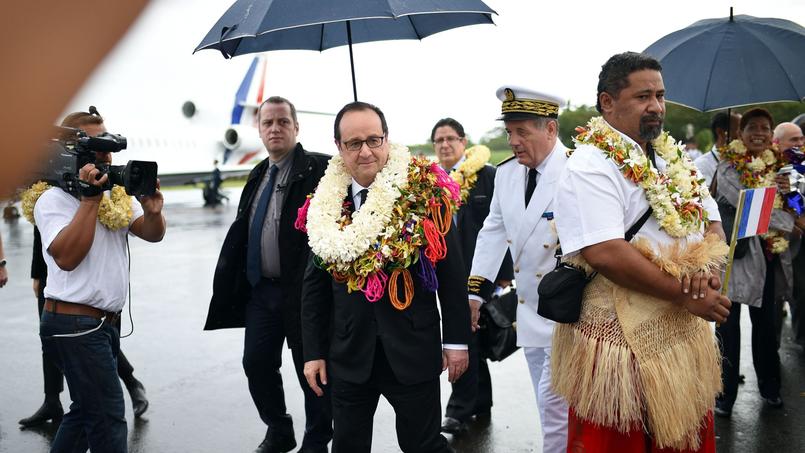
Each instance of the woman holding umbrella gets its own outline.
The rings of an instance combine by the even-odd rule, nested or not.
[[[766,404],[772,407],[782,407],[781,393],[780,364],[775,329],[775,306],[777,299],[784,295],[778,288],[785,288],[785,292],[790,292],[793,276],[788,239],[794,227],[795,216],[783,208],[779,193],[786,191],[782,179],[777,179],[777,170],[783,166],[780,154],[772,144],[773,117],[766,109],[755,108],[744,113],[740,123],[739,138],[720,151],[723,158],[717,169],[717,198],[720,206],[728,205],[734,211],[741,190],[778,185],[778,194],[775,200],[768,234],[744,239],[749,243],[742,255],[737,250],[733,264],[733,277],[728,296],[734,304],[727,321],[716,328],[717,334],[721,338],[723,393],[717,400],[715,414],[729,418],[737,395],[740,353],[740,304],[748,304],[752,326],[752,355],[760,392]]]

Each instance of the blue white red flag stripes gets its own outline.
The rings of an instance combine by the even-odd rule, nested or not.
[[[738,204],[741,207],[740,212],[736,214],[740,220],[738,227],[737,239],[739,239],[767,233],[776,193],[776,187],[765,187],[767,188],[749,189],[741,191],[742,202]]]

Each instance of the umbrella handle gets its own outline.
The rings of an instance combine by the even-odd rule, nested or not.
[[[227,53],[224,49],[224,38],[232,32],[238,28],[238,24],[236,24],[231,27],[223,27],[221,33],[221,37],[219,41],[219,49],[225,59],[231,59],[232,55]]]
[[[351,21],[346,21],[347,31],[348,44],[349,50],[351,71],[354,101],[357,102],[358,100],[357,94],[355,73],[354,64],[353,52],[352,45]]]

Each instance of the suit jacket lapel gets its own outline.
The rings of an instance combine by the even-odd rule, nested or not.
[[[557,142],[549,157],[544,170],[544,174],[540,175],[536,189],[526,210],[518,230],[513,245],[513,258],[516,262],[523,250],[526,243],[539,222],[543,220],[542,216],[546,209],[550,204],[554,196],[554,192],[553,188],[562,168],[564,148],[557,138]],[[524,204],[524,187],[521,191],[523,195],[521,198]],[[525,183],[521,181],[523,187]]]

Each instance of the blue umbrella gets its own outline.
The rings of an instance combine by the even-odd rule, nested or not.
[[[494,24],[490,15],[497,13],[479,0],[237,0],[216,23],[193,52],[204,49],[217,49],[227,58],[238,55],[275,50],[299,49],[320,51],[338,46],[349,45],[354,98],[357,99],[352,43],[404,39],[420,39],[445,30],[475,24]]]
[[[709,111],[760,103],[787,101],[800,101],[805,99],[805,28],[791,21],[772,18],[760,18],[744,15],[733,16],[731,10],[729,18],[705,19],[665,36],[647,48],[644,52],[658,59],[663,67],[663,77],[669,101],[701,111]]]

